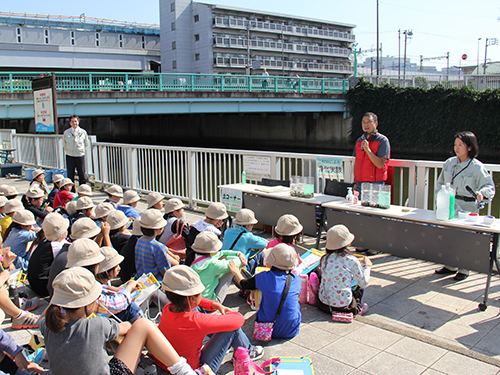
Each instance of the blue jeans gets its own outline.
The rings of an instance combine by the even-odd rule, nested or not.
[[[130,305],[125,309],[116,314],[115,315],[122,321],[127,321],[131,323],[132,324],[137,320],[140,318],[144,317],[144,314],[140,307],[133,301],[132,301]]]
[[[203,348],[201,351],[200,360],[200,364],[207,364],[215,374],[217,372],[228,349],[231,347],[235,350],[239,347],[244,347],[250,350],[252,346],[248,338],[241,328],[237,330],[228,332],[219,332],[214,334]]]

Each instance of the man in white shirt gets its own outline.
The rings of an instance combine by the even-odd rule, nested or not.
[[[86,172],[85,165],[85,151],[89,145],[89,141],[87,133],[85,130],[79,127],[79,116],[73,115],[70,119],[70,128],[65,131],[63,135],[63,145],[66,156],[66,162],[68,178],[70,178],[74,183],[75,171],[76,168],[79,179],[79,185],[85,184],[87,182],[85,172]],[[73,192],[75,188],[73,185]]]

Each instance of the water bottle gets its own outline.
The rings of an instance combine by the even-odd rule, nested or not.
[[[353,203],[354,199],[353,190],[352,192],[352,187],[348,187],[348,192],[346,196],[346,201],[352,203]]]
[[[437,195],[436,215],[436,219],[439,220],[449,220],[450,212],[450,195],[445,185],[442,185],[442,187],[439,191]]]
[[[234,354],[234,375],[251,375],[251,361],[248,349],[243,347],[238,347]]]
[[[246,184],[246,174],[244,170],[243,169],[241,176],[241,182],[242,184]]]
[[[450,208],[449,206],[450,212],[449,219],[453,219],[455,216],[455,190],[451,187],[450,183],[447,183],[446,186],[448,191],[450,195]]]
[[[301,290],[299,294],[299,303],[307,303],[308,301],[308,276],[306,275],[300,275],[301,281]]]
[[[312,272],[309,277],[309,301],[308,301],[310,305],[316,305],[317,303],[317,297],[319,289],[319,280],[318,275],[314,272]]]

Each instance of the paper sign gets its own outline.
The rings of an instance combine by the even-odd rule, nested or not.
[[[326,179],[335,180],[344,180],[343,167],[343,163],[341,158],[325,158],[321,157],[317,159],[317,169],[318,177]]]
[[[269,178],[271,175],[271,158],[269,157],[247,156],[243,156],[243,170],[245,171],[247,179],[254,180],[259,180],[263,177]]]
[[[242,192],[240,191],[226,188],[222,188],[222,199],[221,201],[224,205],[228,211],[237,212],[242,209]]]
[[[55,132],[54,123],[53,101],[52,96],[52,88],[33,91],[35,119],[36,129],[37,132]]]

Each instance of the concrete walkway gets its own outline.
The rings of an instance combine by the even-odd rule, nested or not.
[[[302,324],[299,335],[291,340],[273,340],[265,346],[264,360],[274,356],[309,357],[312,361],[316,375],[329,374],[466,374],[470,373],[489,374],[500,374],[500,278],[493,276],[488,307],[483,313],[478,308],[478,303],[482,301],[487,275],[474,273],[467,279],[461,282],[455,282],[452,277],[443,277],[433,273],[440,266],[432,263],[380,254],[372,257],[373,265],[370,285],[366,291],[364,301],[370,305],[369,314],[356,318],[352,324],[333,323],[330,316],[309,305],[302,305]],[[232,288],[224,304],[244,314],[246,321],[244,329],[250,338],[253,331],[254,313],[242,298],[238,297],[236,287]],[[13,336],[18,344],[26,344],[31,336],[29,330],[13,331],[10,327],[10,319],[6,319],[1,326]],[[14,184],[20,193],[27,190],[28,182],[23,179],[9,180],[0,178],[0,183]],[[233,367],[228,354],[218,374],[233,374]],[[192,223],[204,217],[200,212],[186,212],[186,220]],[[106,197],[101,192],[92,197],[95,203],[101,202]],[[305,237],[303,246],[310,247],[314,246],[314,239]],[[44,300],[35,312],[41,313],[48,303]],[[139,366],[143,367],[151,362],[146,358]],[[142,201],[140,211],[146,208]],[[136,373],[143,374],[143,370],[139,368]],[[166,374],[159,369],[158,374]]]

